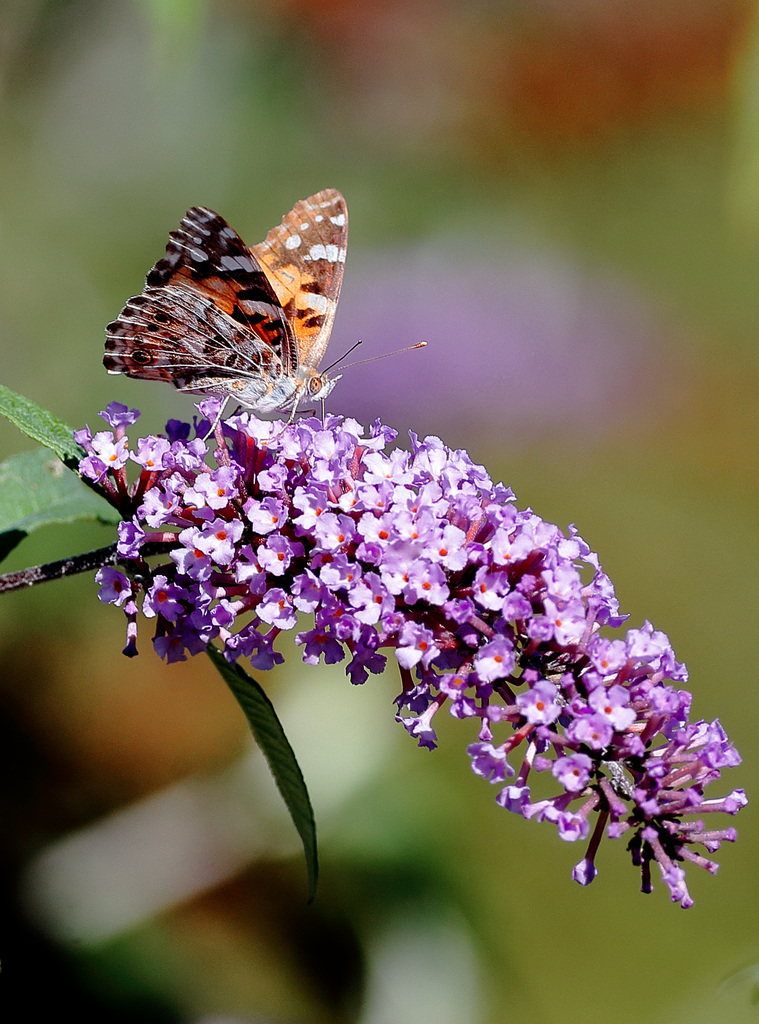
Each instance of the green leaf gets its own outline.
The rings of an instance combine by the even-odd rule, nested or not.
[[[76,472],[78,464],[84,453],[73,437],[73,429],[50,412],[32,401],[0,384],[0,413],[12,422],[26,435],[53,451],[68,468]]]
[[[315,896],[318,876],[318,861],[314,815],[304,779],[294,754],[271,702],[262,687],[238,665],[229,664],[217,648],[209,644],[207,651],[212,661],[226,682],[245,714],[255,739],[266,759],[275,781],[303,843],[309,880],[309,901]]]
[[[61,461],[45,448],[38,448],[33,451],[12,456],[0,464],[0,561],[31,532],[42,526],[58,523],[68,523],[82,519],[98,520],[105,523],[118,523],[120,518],[116,510],[65,469]]]

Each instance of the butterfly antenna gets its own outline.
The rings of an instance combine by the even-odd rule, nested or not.
[[[370,357],[347,364],[342,364],[339,369],[343,369],[379,360],[387,357],[422,348],[427,346],[428,341],[422,341],[413,345],[375,356]],[[350,349],[345,354],[347,357],[361,342],[359,341]],[[337,363],[341,362],[338,359]]]
[[[349,349],[320,372],[325,374],[329,372],[332,368],[341,363],[341,362],[361,345],[364,342],[360,339],[352,345]]]

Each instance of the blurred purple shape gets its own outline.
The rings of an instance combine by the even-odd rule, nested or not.
[[[348,369],[329,403],[332,410],[367,422],[378,416],[400,428],[439,434],[458,445],[461,433],[522,438],[546,433],[595,434],[619,429],[626,422],[650,416],[671,403],[681,337],[645,297],[610,272],[587,269],[555,255],[532,252],[471,256],[459,243],[451,242],[431,248],[365,256],[350,253],[330,354],[333,359],[360,337],[365,343],[352,358],[369,358],[425,339],[428,348]]]

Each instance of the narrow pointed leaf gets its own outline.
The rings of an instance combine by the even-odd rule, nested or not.
[[[83,457],[84,453],[73,437],[73,429],[50,412],[34,402],[0,384],[0,415],[4,416],[28,436],[53,451],[68,468],[76,472],[79,460]]]
[[[231,665],[216,648],[209,645],[207,652],[243,710],[255,738],[266,759],[275,781],[303,843],[309,880],[309,900],[315,896],[318,876],[318,864],[315,821],[310,800],[302,773],[272,704],[262,687],[238,665]]]

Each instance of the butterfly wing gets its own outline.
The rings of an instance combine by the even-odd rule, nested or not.
[[[251,252],[258,264],[264,269],[292,331],[295,349],[292,363],[285,352],[284,366],[286,372],[315,371],[325,353],[334,320],[343,274],[346,253],[348,224],[347,209],[343,196],[336,189],[326,189],[298,202],[277,227],[273,228],[262,242],[252,247]]]
[[[165,255],[150,271],[142,294],[128,300],[119,317],[107,327],[104,363],[109,372],[122,372],[135,378],[167,380],[180,390],[229,393],[251,408],[275,408],[292,395],[294,387],[272,391],[272,384],[283,381],[283,372],[296,361],[295,341],[280,302],[262,267],[234,230],[221,217],[204,207],[194,207],[186,213],[177,231],[171,233]]]

